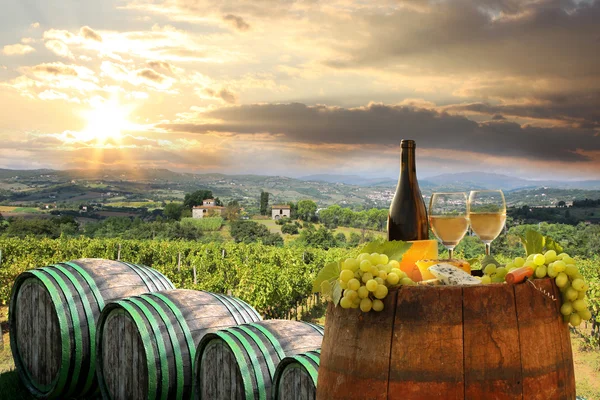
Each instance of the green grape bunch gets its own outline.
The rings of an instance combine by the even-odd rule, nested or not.
[[[394,260],[389,260],[387,255],[376,253],[361,253],[355,258],[347,258],[341,264],[338,282],[343,292],[340,302],[341,308],[359,308],[364,312],[374,311],[378,312],[384,309],[383,299],[387,296],[390,288],[399,285],[416,285],[400,268],[398,261]]]
[[[592,316],[586,296],[589,286],[580,272],[576,264],[576,260],[566,253],[557,254],[555,250],[549,250],[544,253],[531,254],[525,259],[519,256],[502,268],[492,263],[485,266],[483,275],[481,279],[483,284],[498,283],[505,281],[506,274],[517,268],[528,267],[533,271],[532,279],[552,278],[561,293],[561,305],[560,310],[564,321],[575,327],[579,326],[582,322],[590,320]]]

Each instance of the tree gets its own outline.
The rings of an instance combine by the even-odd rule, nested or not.
[[[165,206],[163,213],[166,218],[170,220],[174,220],[177,221],[181,219],[183,209],[183,205],[179,203],[170,203]]]
[[[315,217],[317,206],[315,202],[311,200],[300,200],[297,204],[297,213],[299,218],[304,221],[312,221]]]
[[[299,231],[298,227],[294,224],[284,224],[281,228],[281,232],[285,234],[287,234],[294,235],[299,233]]]
[[[224,215],[223,216],[224,218],[230,221],[234,221],[238,219],[239,218],[240,210],[239,202],[236,200],[234,200],[229,202],[224,211]]]
[[[260,214],[263,215],[267,215],[268,204],[269,200],[269,193],[261,190],[260,203]]]
[[[183,206],[190,209],[196,206],[203,204],[203,200],[213,198],[212,191],[208,190],[204,190],[200,189],[195,191],[192,193],[187,193],[184,198]]]
[[[317,247],[322,248],[326,250],[332,247],[336,247],[338,244],[333,235],[332,231],[322,226],[318,229],[314,229],[314,225],[308,228],[303,230],[300,235],[300,241],[307,246],[312,247]]]
[[[565,201],[559,201],[558,203],[558,207],[565,207],[566,205]]]
[[[345,234],[343,232],[339,232],[334,236],[336,241],[340,244],[345,244],[347,241]]]
[[[360,242],[361,241],[361,237],[358,233],[354,232],[350,232],[350,237],[347,243],[348,243],[349,246],[353,247],[357,246]]]
[[[250,243],[260,241],[264,244],[269,245],[276,245],[280,246],[283,245],[283,238],[278,234],[270,232],[265,225],[252,221],[234,221],[231,225],[230,232],[236,243]]]

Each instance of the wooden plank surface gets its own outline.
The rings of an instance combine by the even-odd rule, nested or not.
[[[343,309],[330,303],[327,310],[325,333],[322,346],[317,389],[317,398],[322,399],[373,399],[388,399],[388,384],[390,360],[390,351],[397,291],[391,291],[384,301],[384,311],[364,313],[357,309]]]
[[[464,287],[463,292],[463,311],[465,399],[521,399],[523,390],[520,354],[519,335],[516,314],[514,292],[513,285],[494,284],[482,286]]]
[[[389,391],[388,399],[430,399],[434,398],[455,399],[464,399],[462,304],[462,287],[444,287],[436,288],[409,286],[401,288],[398,292],[398,299],[392,340]]]

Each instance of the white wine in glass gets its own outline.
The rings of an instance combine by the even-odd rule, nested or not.
[[[449,259],[452,259],[455,246],[462,240],[468,228],[469,223],[468,218],[467,198],[466,193],[462,192],[456,193],[433,193],[430,201],[429,214],[430,225],[434,234],[448,250],[449,254]]]
[[[468,205],[469,209],[468,215],[473,232],[480,238],[485,245],[485,251],[486,255],[490,255],[491,242],[499,235],[504,227],[506,220],[506,205],[504,196],[502,190],[478,190],[470,192]]]

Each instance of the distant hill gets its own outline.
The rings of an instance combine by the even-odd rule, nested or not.
[[[37,202],[77,202],[84,199],[99,202],[116,197],[115,201],[148,201],[181,200],[185,194],[200,189],[208,189],[225,201],[236,199],[247,208],[257,207],[261,190],[269,192],[271,204],[310,199],[316,201],[320,207],[335,204],[346,206],[375,207],[384,208],[389,206],[397,183],[396,179],[363,177],[359,175],[327,174],[305,176],[300,179],[281,176],[253,175],[229,175],[217,173],[200,174],[175,172],[165,169],[134,169],[86,170],[82,169],[64,170],[14,170],[0,169],[0,201],[7,205],[20,204],[28,205]],[[505,191],[507,202],[514,205],[534,205],[545,206],[575,199],[600,198],[600,180],[571,182],[526,180],[505,175],[480,172],[463,173],[439,175],[420,179],[419,184],[422,194],[428,196],[435,191],[468,191],[474,189],[485,189],[498,188]]]
[[[475,171],[474,172],[452,173],[438,175],[420,179],[419,182],[421,188],[439,189],[441,188],[457,190],[486,189],[500,189],[505,191],[520,189],[531,189],[543,187],[548,187],[564,189],[573,189],[596,190],[600,190],[600,180],[570,181],[530,180],[499,174]],[[367,186],[381,186],[394,187],[397,182],[395,179],[387,178],[368,178],[357,175],[329,174],[317,174],[297,178],[306,181],[336,183],[342,183],[350,185]]]
[[[466,172],[460,173],[443,174],[431,177],[425,178],[426,181],[437,186],[454,185],[461,185],[471,189],[479,188],[484,189],[493,189],[498,188],[504,190],[527,189],[546,187],[561,189],[573,189],[596,190],[600,190],[600,180],[568,181],[536,180],[529,180],[500,174],[481,172]]]
[[[394,185],[398,182],[393,179],[384,177],[376,178],[368,178],[357,175],[345,175],[323,174],[316,174],[297,178],[300,180],[306,181],[334,183],[342,183],[350,185],[365,186],[385,186]]]

